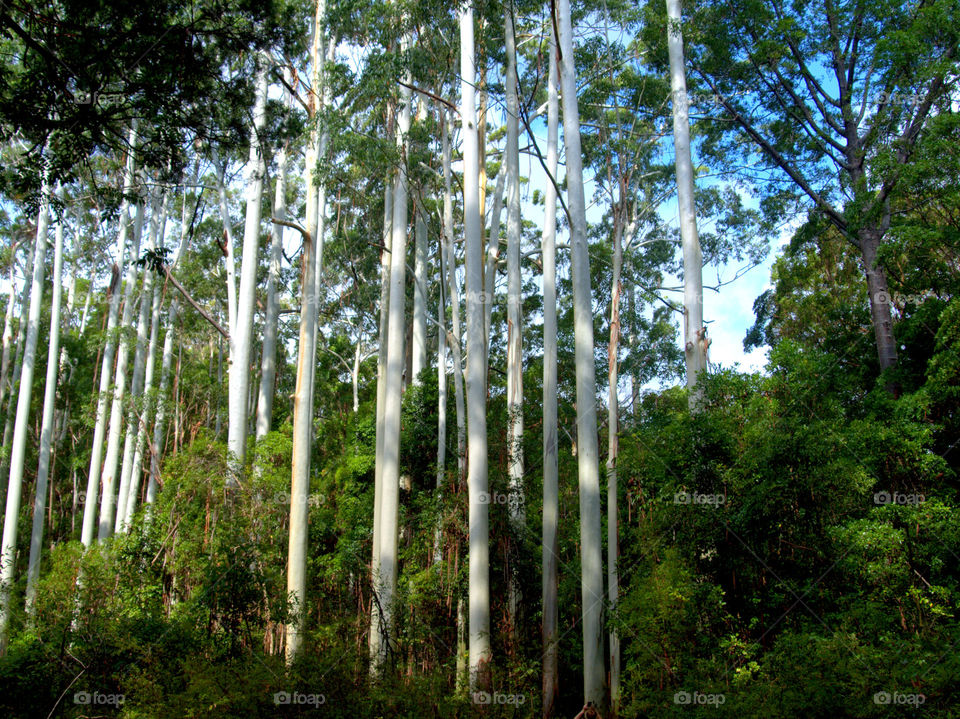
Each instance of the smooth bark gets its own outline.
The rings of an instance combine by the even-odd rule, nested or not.
[[[580,506],[582,584],[581,589],[584,673],[584,701],[599,706],[603,703],[605,675],[601,616],[604,598],[602,566],[599,476],[599,454],[597,425],[593,319],[582,160],[573,37],[569,0],[558,0],[561,66],[560,79],[561,84],[567,184],[571,229],[571,276],[574,298],[575,357],[576,361],[577,451]]]

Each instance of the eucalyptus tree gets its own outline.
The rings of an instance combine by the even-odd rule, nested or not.
[[[236,464],[227,484],[236,482],[245,460],[248,428],[248,403],[254,315],[256,308],[256,274],[259,261],[259,240],[264,177],[266,172],[265,153],[262,140],[266,122],[266,103],[268,76],[265,57],[257,57],[256,97],[253,110],[253,122],[250,134],[250,146],[245,185],[246,203],[241,264],[236,310],[236,324],[229,329],[230,337],[229,394],[228,449]]]
[[[116,484],[121,434],[123,427],[124,405],[128,376],[128,360],[130,352],[130,336],[133,320],[134,294],[136,288],[137,268],[136,258],[139,254],[145,214],[145,203],[142,199],[137,204],[131,259],[128,263],[124,284],[123,305],[116,356],[116,365],[106,449],[102,477],[98,537],[100,541],[107,539],[113,532],[116,504]],[[157,217],[151,216],[151,225]]]
[[[0,546],[0,657],[6,653],[10,620],[10,601],[16,563],[17,533],[19,517],[30,408],[32,396],[34,371],[40,323],[50,206],[49,194],[50,190],[49,182],[45,180],[39,212],[34,253],[30,300],[25,331],[25,347],[19,387],[16,416],[11,447],[10,471],[7,490],[2,542]],[[59,283],[60,277],[55,277],[54,282]]]
[[[692,79],[699,81],[702,121],[717,161],[733,166],[757,162],[766,172],[756,187],[772,220],[796,210],[807,210],[818,223],[832,225],[862,257],[870,305],[870,316],[881,371],[896,366],[898,358],[883,249],[901,184],[932,118],[947,110],[956,99],[958,37],[957,6],[950,0],[906,4],[875,0],[852,4],[822,0],[787,9],[775,2],[703,2],[690,7],[692,33],[687,46]]]
[[[599,706],[603,703],[605,676],[602,631],[602,613],[604,598],[602,567],[599,476],[599,444],[597,428],[593,319],[585,201],[572,21],[569,0],[559,0],[557,7],[559,30],[560,71],[568,201],[571,242],[571,278],[573,286],[575,337],[578,477],[580,503],[581,587],[584,678],[584,701]]]
[[[404,318],[409,177],[410,168],[406,165],[411,117],[412,92],[410,88],[411,74],[408,68],[401,89],[397,120],[397,145],[400,150],[401,162],[395,177],[392,208],[388,311],[387,352],[385,374],[381,484],[382,494],[377,562],[378,574],[373,579],[379,619],[379,638],[370,659],[376,669],[382,667],[387,657],[393,626],[393,615],[399,559],[397,555],[399,499],[399,462],[402,376],[403,372],[405,323]],[[405,33],[401,41],[401,55],[411,47],[411,34]]]
[[[683,264],[684,292],[684,333],[683,337],[686,365],[686,383],[690,408],[695,411],[701,401],[702,393],[696,389],[699,375],[706,370],[706,329],[703,323],[702,255],[697,228],[696,209],[694,203],[694,176],[690,143],[689,106],[684,63],[680,0],[666,0],[668,21],[667,30],[672,98],[673,132]]]
[[[507,431],[510,521],[516,533],[524,524],[523,507],[524,503],[523,488],[524,462],[523,453],[523,408],[522,287],[520,261],[521,253],[521,224],[519,150],[519,110],[516,42],[512,2],[504,6],[505,48],[506,52],[505,77],[506,112],[506,132],[505,162],[508,181],[507,212],[507,397],[508,426]],[[517,618],[518,594],[515,577],[511,577],[509,587],[509,609],[512,632]]]
[[[559,537],[559,508],[557,399],[558,395],[557,368],[557,299],[556,276],[557,183],[548,180],[545,189],[545,215],[541,241],[543,274],[543,428],[542,581],[542,716],[547,719],[552,716],[559,693],[558,573]],[[559,120],[558,63],[557,44],[551,21],[547,54],[548,74],[547,93],[547,143],[545,164],[551,180],[557,180]]]
[[[490,636],[488,464],[486,414],[486,346],[482,272],[482,217],[480,213],[480,159],[475,87],[474,6],[469,1],[460,10],[461,129],[463,165],[463,202],[465,249],[467,348],[466,400],[468,423],[468,467],[467,471],[469,528],[469,651],[470,685],[472,689],[489,684],[489,665],[492,658]]]
[[[84,506],[81,540],[85,547],[92,543],[97,516],[97,499],[99,495],[102,468],[103,448],[107,425],[107,410],[114,357],[117,347],[117,328],[120,306],[120,280],[127,257],[127,243],[131,228],[131,197],[134,191],[135,173],[135,150],[137,143],[136,125],[130,128],[127,156],[123,176],[123,196],[120,209],[116,256],[112,270],[111,284],[108,290],[109,300],[106,328],[107,333],[102,356],[94,431]],[[135,257],[136,249],[130,254]],[[138,229],[134,227],[134,235]]]

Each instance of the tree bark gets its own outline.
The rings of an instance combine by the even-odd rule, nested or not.
[[[542,717],[548,719],[553,716],[559,693],[558,600],[558,529],[559,507],[557,438],[557,302],[556,279],[556,233],[557,191],[554,182],[547,182],[545,190],[545,215],[542,239],[543,287],[543,335],[544,349],[543,372],[543,498],[542,531]],[[556,39],[551,29],[548,60],[547,143],[546,166],[553,179],[557,180],[559,107],[558,84],[558,61]]]
[[[571,234],[571,276],[574,295],[577,425],[577,449],[580,504],[581,546],[583,653],[584,665],[584,701],[599,706],[603,703],[605,674],[601,616],[604,598],[602,567],[599,485],[599,454],[597,426],[593,318],[580,133],[573,37],[569,0],[558,0],[561,65],[560,77],[563,101],[563,121]]]
[[[123,271],[127,240],[130,229],[129,197],[133,189],[135,164],[136,128],[132,127],[130,133],[129,142],[130,150],[126,161],[117,245],[116,261],[113,267],[113,276],[116,281],[108,292],[109,304],[105,344],[101,361],[98,402],[88,479],[85,494],[81,541],[87,548],[93,541],[98,494],[100,485],[103,444],[106,431],[106,416],[114,354],[116,350],[116,329],[120,304],[119,279]],[[135,258],[136,250],[130,254]]]
[[[469,658],[471,690],[489,686],[491,654],[490,629],[488,471],[486,416],[486,378],[482,265],[482,220],[479,204],[479,145],[475,93],[475,73],[474,13],[473,2],[467,2],[460,11],[462,132],[466,288],[467,296],[467,377],[469,549]]]
[[[40,571],[40,561],[42,549],[47,491],[54,425],[54,414],[60,365],[59,361],[60,315],[62,290],[60,279],[62,274],[63,258],[64,226],[62,218],[56,222],[50,324],[42,417],[40,435],[40,442],[27,575],[25,606],[27,616],[32,620]]]
[[[42,191],[43,195],[37,223],[37,229],[26,331],[24,355],[20,378],[16,415],[10,454],[10,464],[2,542],[0,549],[0,657],[6,654],[10,619],[10,597],[16,563],[17,535],[30,408],[41,312],[49,213],[49,183],[45,179]],[[54,278],[56,284],[60,278]]]
[[[702,401],[702,391],[697,389],[698,376],[706,370],[706,328],[703,323],[702,256],[698,235],[694,197],[694,181],[690,142],[688,109],[689,105],[685,79],[680,0],[666,0],[668,20],[668,46],[672,97],[675,161],[678,195],[678,204],[683,260],[684,292],[684,344],[688,400],[691,411],[696,411]]]
[[[228,449],[234,466],[227,480],[228,487],[238,482],[245,461],[248,426],[248,398],[250,379],[250,365],[254,315],[256,307],[256,275],[258,262],[262,196],[266,168],[261,138],[266,122],[267,69],[265,59],[260,58],[256,82],[256,99],[254,104],[246,186],[246,207],[241,272],[237,302],[236,326],[230,328],[230,361],[228,379],[229,390],[228,405]]]

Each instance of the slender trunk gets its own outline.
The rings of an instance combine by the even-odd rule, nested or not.
[[[467,370],[468,454],[469,558],[469,644],[470,686],[472,690],[489,686],[491,654],[490,627],[488,471],[486,415],[484,309],[482,299],[482,220],[479,204],[479,143],[474,86],[475,78],[474,8],[472,3],[468,3],[460,10],[462,127],[464,176],[463,180],[467,317]]]
[[[10,447],[16,411],[13,395],[17,390],[22,368],[26,335],[25,327],[27,323],[27,317],[31,294],[34,253],[28,252],[25,266],[23,295],[20,301],[19,323],[17,335],[15,358],[10,381],[9,393],[2,443],[2,447]],[[0,462],[0,476],[5,480],[9,477],[10,459],[10,453],[3,453]],[[5,494],[0,497],[0,502],[5,503]],[[4,484],[4,494],[7,489]]]
[[[157,410],[150,450],[150,468],[148,484],[144,502],[149,509],[155,502],[160,480],[160,460],[163,449],[166,429],[166,416],[168,404],[167,395],[173,361],[173,343],[177,321],[178,305],[176,299],[172,298],[168,309],[167,330],[165,336],[162,354],[160,378],[156,401]],[[188,211],[187,192],[184,188],[181,213],[180,242],[168,269],[167,276],[176,267],[186,248],[188,236]],[[190,184],[196,186],[199,167],[199,159],[194,168]],[[197,201],[198,205],[201,199],[198,195]]]
[[[603,703],[605,677],[602,630],[603,587],[599,487],[599,454],[597,426],[592,302],[579,123],[573,37],[569,0],[558,0],[561,65],[561,83],[563,102],[563,120],[568,192],[568,205],[571,217],[571,274],[574,296],[574,325],[575,337],[578,469],[580,502],[584,687],[584,701],[599,706]]]
[[[522,288],[520,263],[521,225],[519,153],[519,107],[517,92],[516,50],[512,7],[508,6],[504,9],[506,62],[505,76],[506,98],[506,172],[508,176],[507,221],[507,403],[508,424],[507,433],[509,490],[509,514],[514,536],[520,536],[524,525],[524,500],[523,485],[524,463],[522,442],[523,438],[522,315]],[[508,588],[509,626],[511,639],[515,640],[519,593],[515,571],[511,569]]]
[[[241,272],[237,302],[236,326],[230,328],[230,360],[228,378],[229,389],[228,406],[228,449],[234,465],[228,479],[228,487],[238,482],[245,461],[248,426],[248,399],[250,379],[250,365],[254,315],[256,307],[256,275],[258,262],[262,196],[266,169],[261,139],[266,123],[266,100],[268,79],[265,59],[260,58],[256,82],[256,99],[254,104],[246,186],[246,207]]]
[[[16,265],[15,259],[16,245],[11,250],[11,261],[9,277],[9,291],[2,338],[2,362],[0,362],[0,410],[4,406],[6,398],[10,388],[10,358],[13,335],[13,329],[12,325],[15,300],[17,293],[14,270]]]
[[[270,431],[275,390],[279,307],[277,292],[280,276],[283,246],[283,225],[273,222],[270,255],[270,268],[267,276],[266,295],[266,306],[261,363],[261,377],[258,396],[255,437],[259,441]],[[289,142],[284,142],[278,152],[275,194],[273,205],[273,218],[285,221],[287,216],[286,197],[286,188],[289,157]],[[289,104],[289,96],[285,92],[285,99]]]
[[[138,257],[144,219],[144,203],[139,202],[137,208],[131,259],[127,266],[124,290],[123,307],[117,351],[116,370],[103,472],[102,494],[100,498],[100,508],[98,540],[103,541],[112,534],[117,499],[115,495],[117,469],[123,420],[123,407],[128,375],[128,359],[130,352],[129,336],[132,326],[132,322],[137,270],[136,258]]]
[[[127,520],[126,513],[132,473],[140,471],[140,464],[134,464],[137,438],[140,434],[141,418],[137,405],[144,393],[147,348],[154,297],[154,273],[148,265],[144,268],[133,373],[130,391],[130,404],[127,415],[126,432],[121,469],[118,499],[113,532],[121,532]],[[156,249],[159,237],[161,244],[164,235],[168,206],[168,193],[164,192],[162,206],[158,208],[157,196],[154,197],[150,229],[148,239],[148,250],[152,252]]]
[[[16,415],[10,457],[10,467],[2,541],[0,548],[0,657],[6,654],[10,616],[10,599],[16,563],[17,537],[30,408],[41,312],[49,213],[49,184],[45,179],[42,190],[43,196],[39,213],[31,283],[31,292],[27,317],[24,357],[20,378]],[[54,277],[54,283],[59,284],[59,277]]]
[[[314,120],[307,149],[304,174],[307,196],[301,284],[301,304],[297,370],[294,404],[287,581],[287,592],[291,614],[286,627],[285,659],[288,665],[292,664],[301,651],[306,617],[306,565],[308,530],[308,505],[310,486],[310,458],[312,438],[313,392],[317,337],[317,307],[322,248],[321,199],[316,176],[316,168],[321,146],[317,117],[324,53],[324,26],[326,19],[326,1],[318,0],[315,9],[312,51],[312,93],[310,103],[310,119]]]
[[[40,562],[43,540],[44,520],[54,424],[54,410],[58,380],[59,358],[61,287],[60,278],[62,274],[64,229],[62,218],[56,222],[50,325],[40,439],[39,453],[28,567],[25,607],[27,615],[32,619],[40,571]]]
[[[457,443],[458,485],[462,486],[466,478],[466,419],[464,403],[463,373],[461,343],[460,296],[456,275],[456,263],[453,240],[452,178],[450,136],[452,132],[451,112],[447,111],[444,116],[442,131],[444,187],[443,225],[446,280],[450,299],[452,340],[449,348],[452,355],[457,427]]]
[[[133,188],[135,160],[133,149],[128,154],[124,177],[124,197],[121,207],[116,259],[113,269],[113,281],[108,291],[109,303],[106,340],[101,361],[98,401],[93,443],[84,503],[83,521],[81,531],[81,542],[87,547],[93,542],[98,492],[100,486],[102,455],[107,420],[106,416],[114,354],[116,350],[116,327],[119,313],[120,299],[119,279],[124,267],[127,238],[130,230],[129,197]],[[131,129],[129,146],[134,149],[136,142],[136,129]],[[136,254],[135,250],[132,254],[131,263]]]
[[[553,715],[559,693],[558,600],[558,523],[559,507],[557,433],[557,303],[556,276],[556,226],[557,194],[556,187],[552,181],[545,184],[545,215],[542,240],[543,284],[543,334],[544,340],[543,381],[543,502],[542,525],[542,631],[543,657],[542,716],[547,719]],[[546,165],[552,179],[557,180],[559,107],[556,39],[551,31],[549,51],[547,141]]]
[[[383,245],[380,255],[381,277],[379,330],[378,336],[377,383],[375,430],[375,477],[371,567],[372,587],[379,582],[379,544],[383,491],[382,478],[383,462],[384,416],[388,333],[390,264],[392,236],[393,192],[392,172],[387,174],[384,191]],[[378,655],[381,640],[379,607],[371,603],[370,629],[368,639],[368,644],[371,658]],[[388,135],[392,133],[392,113],[388,118]],[[377,669],[376,662],[371,662],[370,670],[375,676]]]
[[[697,411],[702,399],[702,390],[696,388],[700,373],[706,371],[706,328],[703,323],[702,296],[702,257],[698,235],[694,197],[694,179],[690,143],[688,105],[684,64],[680,0],[666,0],[668,20],[668,44],[672,97],[675,158],[683,263],[684,289],[684,343],[688,400],[691,411]]]
[[[217,183],[219,196],[221,220],[223,225],[223,244],[222,249],[225,261],[227,292],[228,331],[231,335],[235,332],[237,305],[236,266],[234,253],[235,245],[232,220],[230,214],[227,196],[225,175],[227,163],[225,159],[221,164],[214,153],[214,162],[217,168]]]
[[[402,376],[404,356],[405,259],[406,255],[408,215],[408,180],[406,162],[408,149],[412,95],[410,90],[411,76],[407,69],[405,85],[401,89],[401,104],[397,125],[397,143],[401,153],[401,164],[395,180],[394,191],[390,268],[387,358],[385,377],[381,482],[382,486],[382,502],[380,510],[379,553],[378,576],[374,577],[376,599],[380,613],[379,642],[376,655],[371,656],[374,672],[380,672],[388,658],[393,624],[394,597],[399,566],[398,560],[399,464]],[[408,50],[411,42],[410,34],[401,39],[401,52]]]
[[[879,363],[881,371],[897,366],[898,358],[896,343],[892,328],[891,300],[885,271],[877,263],[877,256],[884,229],[868,228],[859,233],[862,259],[864,264],[870,301],[871,318],[878,352]],[[899,394],[899,388],[891,387],[894,394]],[[884,224],[889,224],[889,213]]]
[[[438,301],[437,324],[438,339],[437,348],[438,417],[437,440],[437,466],[436,481],[437,499],[440,500],[445,476],[446,458],[447,424],[447,379],[446,375],[447,353],[447,340],[445,334],[445,307],[443,286],[444,266],[443,249],[439,252],[440,262],[439,273],[441,280],[438,284],[440,296]],[[432,561],[432,565],[439,565],[441,557],[442,535],[442,514],[438,514],[437,525],[435,531]]]
[[[414,278],[412,330],[412,361],[411,384],[418,385],[420,373],[427,367],[426,317],[427,309],[427,218],[419,196],[415,202],[414,214],[415,218]]]
[[[614,220],[613,238],[614,244],[611,295],[610,324],[608,349],[608,452],[606,465],[607,483],[607,572],[609,607],[611,612],[615,610],[618,597],[618,489],[617,463],[619,431],[618,372],[618,355],[620,331],[620,299],[622,287],[621,278],[623,255],[623,208],[613,210],[618,214]],[[610,678],[610,703],[612,715],[617,716],[619,700],[620,659],[619,638],[615,629],[611,629],[608,638]],[[625,199],[623,195],[621,186],[621,200]]]
[[[506,172],[502,171],[498,173],[491,215],[483,276],[483,293],[481,300],[484,306],[484,356],[485,368],[488,364],[491,336],[492,310],[494,304],[496,291],[496,274],[499,251],[499,239],[503,199],[504,184],[507,176]]]

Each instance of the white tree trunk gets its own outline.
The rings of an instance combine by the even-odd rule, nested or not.
[[[228,450],[235,465],[227,481],[229,486],[237,483],[245,461],[248,426],[248,402],[253,324],[256,307],[256,273],[258,265],[259,243],[264,176],[266,171],[261,139],[266,122],[267,69],[265,60],[260,58],[256,81],[256,98],[254,106],[246,184],[246,207],[241,272],[237,302],[236,326],[230,328],[231,348],[228,381],[229,388],[228,407]]]
[[[561,65],[560,75],[563,101],[563,121],[568,192],[568,206],[571,218],[571,276],[574,294],[578,471],[580,500],[583,650],[584,668],[584,700],[600,706],[603,702],[605,674],[601,616],[604,599],[602,564],[599,476],[599,454],[597,426],[593,318],[580,133],[573,37],[569,0],[558,0]]]
[[[266,294],[266,309],[264,323],[261,363],[261,376],[258,395],[255,438],[260,440],[270,431],[275,391],[279,305],[277,288],[280,281],[284,226],[273,222],[270,255],[270,269],[267,277]],[[273,204],[273,218],[285,221],[287,217],[286,196],[286,189],[289,158],[289,142],[284,142],[277,153],[277,171],[275,193]],[[285,100],[289,105],[289,94],[284,92]]]
[[[159,485],[160,473],[160,462],[166,429],[167,395],[173,358],[173,344],[177,319],[178,309],[177,299],[172,297],[168,311],[167,327],[162,354],[160,380],[156,399],[157,405],[156,417],[150,450],[150,469],[145,501],[148,510],[154,504]],[[187,192],[185,186],[181,212],[180,242],[170,265],[171,271],[176,267],[185,250],[188,236],[188,211]],[[192,175],[190,185],[197,186],[198,161]],[[198,196],[197,203],[201,202]]]
[[[98,540],[103,541],[111,535],[113,529],[116,498],[116,478],[123,418],[123,404],[126,392],[128,359],[130,352],[129,334],[132,327],[133,310],[137,271],[136,259],[138,258],[144,219],[144,202],[138,202],[131,257],[127,267],[124,290],[123,307],[117,350],[116,370],[111,408],[109,430],[103,470],[103,481],[100,508]]]
[[[438,401],[437,456],[437,467],[436,480],[437,498],[440,499],[445,476],[447,429],[447,378],[446,374],[447,356],[447,339],[445,333],[445,307],[443,286],[444,266],[444,251],[439,251],[440,263],[440,274],[437,320],[437,367]],[[432,563],[435,567],[440,563],[442,548],[442,515],[438,515],[437,525],[435,530]]]
[[[502,168],[498,175],[494,195],[483,275],[483,295],[481,299],[484,305],[484,362],[487,367],[491,338],[492,309],[494,304],[496,291],[496,274],[499,251],[499,240],[504,188],[507,173]]]
[[[129,150],[124,173],[123,192],[124,198],[121,204],[116,259],[113,269],[113,285],[111,289],[106,332],[106,340],[101,361],[98,402],[88,479],[85,495],[81,540],[86,548],[93,542],[96,519],[97,501],[101,478],[103,445],[106,432],[106,416],[116,343],[116,330],[120,304],[120,278],[123,272],[127,240],[130,229],[130,207],[128,198],[133,190],[135,162],[134,150],[137,136],[135,127],[130,130]],[[130,253],[135,258],[136,252]]]
[[[452,356],[457,429],[458,484],[466,480],[466,419],[464,402],[463,372],[461,342],[460,295],[456,274],[456,257],[453,245],[453,213],[452,190],[451,149],[452,120],[450,111],[445,111],[442,129],[442,156],[444,180],[443,229],[443,247],[447,286],[451,308],[451,322],[452,340],[449,347]]]
[[[313,393],[317,337],[318,298],[322,245],[321,192],[317,191],[316,166],[322,149],[318,128],[315,123],[310,134],[306,155],[304,174],[306,189],[306,233],[303,238],[303,257],[299,345],[294,405],[287,582],[287,591],[292,614],[286,626],[285,658],[289,666],[301,651],[306,615],[306,564],[308,529],[308,506],[310,486],[310,456],[312,439]],[[320,100],[321,68],[324,53],[324,25],[326,18],[326,0],[318,0],[315,9],[312,55],[312,78],[311,119],[315,119]]]
[[[49,184],[45,179],[42,190],[43,196],[39,213],[31,283],[31,292],[27,318],[24,356],[20,378],[17,407],[10,456],[10,469],[6,500],[6,507],[2,541],[0,548],[0,657],[6,652],[10,619],[10,599],[16,562],[17,535],[26,447],[34,370],[39,331],[49,216]],[[57,276],[54,283],[60,283]]]
[[[684,277],[684,345],[689,406],[693,412],[699,407],[703,393],[696,388],[698,375],[706,369],[706,329],[703,323],[702,296],[702,255],[699,241],[694,200],[694,181],[690,142],[687,92],[686,88],[681,23],[681,0],[666,0],[668,20],[668,43],[673,115],[675,159]]]
[[[419,375],[427,366],[427,343],[426,339],[427,329],[427,221],[426,214],[422,206],[421,198],[416,198],[415,205],[414,291],[412,326],[412,357],[411,384],[416,385],[420,383]]]
[[[27,576],[25,607],[27,615],[32,618],[40,572],[40,562],[43,538],[48,478],[49,474],[54,423],[54,413],[59,372],[60,309],[62,292],[60,279],[62,274],[64,230],[63,220],[56,221],[55,234],[54,267],[53,271],[50,325],[40,438],[40,442]]]
[[[141,418],[136,406],[137,401],[143,396],[146,365],[146,357],[154,297],[154,274],[149,265],[144,268],[141,293],[133,373],[131,381],[129,406],[127,414],[126,433],[123,452],[117,505],[113,531],[120,532],[127,521],[126,514],[132,472],[140,473],[140,465],[134,463],[137,438],[140,434]],[[164,235],[168,205],[168,193],[164,192],[162,200],[155,194],[151,210],[151,221],[148,238],[148,250],[152,252],[156,249],[159,236],[161,243]]]
[[[620,299],[622,287],[621,278],[623,255],[622,235],[624,217],[614,219],[614,245],[611,296],[610,333],[608,347],[608,452],[606,465],[607,483],[607,576],[609,605],[611,611],[615,610],[618,598],[618,483],[617,466],[619,430],[618,371],[618,354],[620,330]],[[612,628],[608,638],[610,677],[610,705],[614,715],[618,714],[620,666],[619,636]]]
[[[557,411],[557,306],[556,273],[556,226],[557,192],[553,182],[547,181],[545,191],[545,215],[542,239],[543,287],[543,335],[544,349],[543,372],[543,502],[542,525],[542,592],[543,694],[542,698],[543,718],[551,717],[559,693],[558,608],[558,523],[559,515]],[[556,39],[551,31],[549,55],[547,141],[546,165],[551,177],[557,182],[559,105]]]
[[[392,172],[387,175],[384,192],[383,247],[380,255],[381,267],[381,279],[377,379],[375,431],[375,478],[371,568],[372,586],[376,587],[380,573],[379,568],[380,559],[379,544],[383,495],[382,474],[383,466],[384,417],[389,316],[390,266],[392,236],[393,194]],[[381,642],[380,611],[376,603],[371,603],[371,613],[368,643],[371,659],[370,669],[374,677],[379,670],[374,658],[378,656]],[[392,114],[388,109],[388,136],[391,132]]]
[[[460,11],[461,69],[461,112],[464,176],[463,180],[467,317],[467,377],[469,549],[469,647],[470,685],[472,690],[488,685],[490,664],[492,658],[490,634],[488,460],[487,456],[485,350],[482,263],[482,222],[479,205],[479,144],[475,92],[475,73],[474,10],[472,2],[467,2]]]
[[[13,333],[12,324],[15,299],[18,293],[15,278],[15,261],[16,247],[14,246],[11,253],[11,259],[9,279],[9,291],[2,338],[2,362],[0,362],[0,411],[3,408],[10,385],[10,364]]]
[[[509,515],[514,533],[520,537],[524,524],[524,499],[523,486],[524,462],[522,442],[523,437],[522,288],[520,263],[521,224],[519,153],[519,105],[517,95],[516,49],[512,8],[508,3],[504,8],[506,61],[505,78],[506,100],[506,173],[508,177],[507,214],[507,401],[508,426],[507,431],[509,494]],[[515,637],[518,601],[517,577],[511,570],[508,599],[511,637]]]
[[[390,268],[387,355],[385,376],[381,483],[382,495],[380,515],[378,575],[374,577],[376,601],[381,612],[377,653],[371,656],[374,671],[381,671],[389,653],[393,619],[393,606],[398,570],[399,459],[402,379],[404,358],[405,323],[404,318],[407,233],[408,217],[408,182],[406,162],[410,124],[412,94],[410,89],[411,77],[408,69],[405,79],[407,86],[402,86],[397,125],[397,144],[401,151],[402,162],[395,179],[394,190]],[[401,39],[401,53],[409,49],[411,40],[408,34]]]

